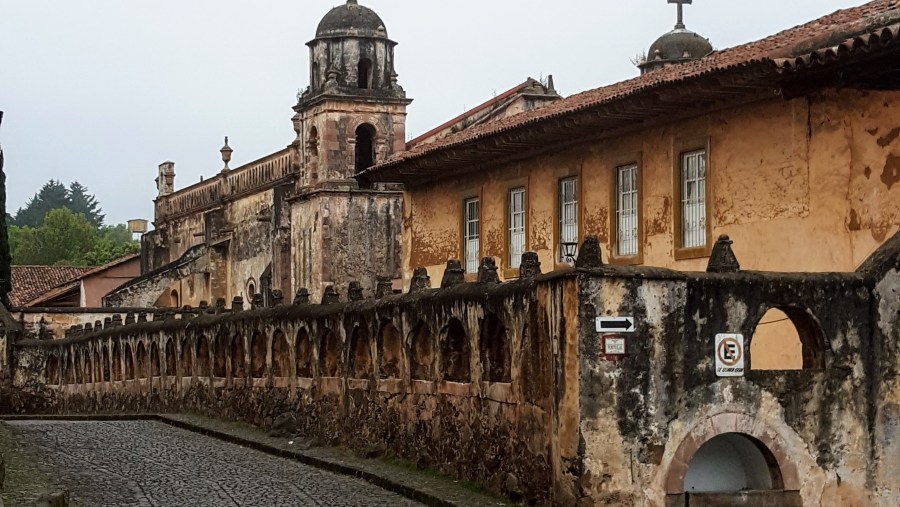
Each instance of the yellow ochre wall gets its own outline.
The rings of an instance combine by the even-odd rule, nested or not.
[[[707,179],[712,238],[724,233],[731,236],[742,269],[782,271],[852,271],[900,226],[900,93],[841,90],[786,101],[777,98],[643,131],[634,135],[574,147],[459,177],[408,188],[404,213],[404,278],[408,281],[415,266],[427,267],[434,286],[439,283],[447,259],[461,258],[461,215],[463,198],[481,196],[481,256],[494,256],[502,279],[514,278],[518,272],[507,269],[505,256],[507,190],[524,184],[527,188],[526,250],[538,252],[544,272],[553,269],[558,230],[557,191],[559,178],[579,175],[579,236],[598,235],[604,250],[604,260],[609,261],[611,201],[614,168],[640,156],[640,247],[643,264],[686,270],[705,270],[708,257],[675,260],[674,241],[674,163],[685,140],[707,140],[709,145]]]

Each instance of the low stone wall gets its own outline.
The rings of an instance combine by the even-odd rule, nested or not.
[[[564,307],[562,293],[574,294],[575,276],[562,274],[508,284],[474,283],[363,302],[296,306],[122,326],[87,335],[52,341],[23,340],[16,344],[14,380],[20,400],[15,403],[19,411],[34,413],[74,413],[191,411],[270,427],[277,420],[294,419],[297,432],[325,443],[392,455],[464,479],[486,483],[494,492],[518,495],[539,503],[550,502],[554,477],[561,468],[554,445],[557,404],[554,388],[553,334],[533,331],[574,317],[577,306]],[[573,341],[577,335],[574,328],[568,333]]]

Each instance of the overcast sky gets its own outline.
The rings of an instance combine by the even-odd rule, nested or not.
[[[176,161],[177,189],[217,173],[222,166],[218,151],[226,134],[235,150],[233,168],[288,145],[294,137],[290,120],[297,91],[307,85],[308,43],[321,17],[341,0],[0,0],[0,109],[6,112],[0,136],[6,155],[8,210],[13,214],[46,180],[79,181],[96,194],[107,215],[107,223],[120,223],[130,218],[152,218],[157,165],[166,160]],[[406,133],[412,138],[530,77],[554,75],[557,91],[566,96],[635,76],[638,72],[630,61],[675,24],[675,7],[658,0],[360,0],[380,14],[391,38],[399,42],[395,58],[400,83],[415,101],[410,108]],[[719,49],[755,40],[840,9],[861,4],[861,0],[698,0],[684,10],[687,27],[704,35]]]

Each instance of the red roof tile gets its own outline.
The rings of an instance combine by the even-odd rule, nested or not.
[[[17,307],[22,306],[45,293],[90,271],[95,268],[83,267],[51,266],[12,266],[12,280],[13,290],[9,295],[12,306]]]
[[[900,0],[876,0],[858,7],[842,10],[803,25],[798,26],[761,40],[715,52],[699,60],[664,67],[632,79],[588,91],[554,102],[541,109],[523,113],[467,129],[436,141],[396,154],[393,158],[366,171],[377,180],[379,170],[405,164],[473,141],[524,128],[536,123],[602,105],[625,100],[639,92],[665,85],[690,80],[713,73],[760,63],[770,63],[773,69],[789,69],[810,61],[814,62],[827,56],[847,53],[847,49],[867,45],[873,35],[889,42],[897,33],[894,26],[900,21]]]

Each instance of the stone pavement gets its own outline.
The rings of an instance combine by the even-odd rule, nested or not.
[[[362,480],[330,472],[314,467],[153,421],[107,421],[103,422],[41,421],[8,421],[8,425],[25,452],[31,454],[60,485],[72,492],[72,499],[77,505],[97,507],[154,506],[164,507],[301,506],[395,506],[400,507],[422,505]]]

